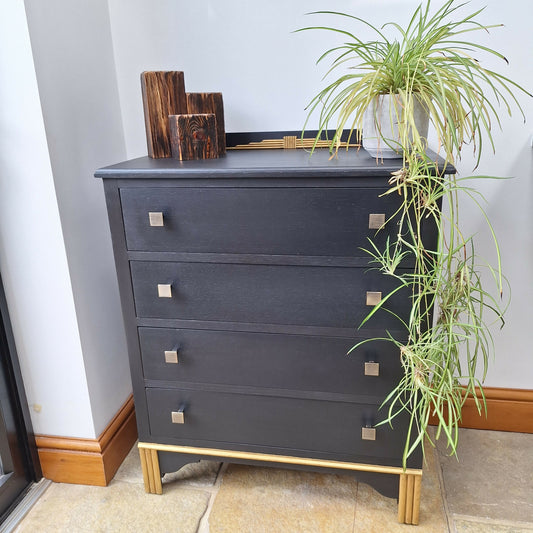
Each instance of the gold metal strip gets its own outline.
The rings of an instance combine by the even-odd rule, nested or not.
[[[145,491],[149,493],[150,491],[150,487],[148,467],[147,463],[146,454],[150,452],[146,449],[140,448],[139,451],[142,470],[144,483]]]
[[[152,458],[152,472],[154,491],[155,494],[162,494],[162,484],[160,470],[159,462],[157,452],[156,450],[151,450]]]
[[[406,509],[406,501],[407,497],[406,493],[407,489],[407,475],[403,474],[400,474],[399,479],[399,487],[398,510],[398,523],[405,523]]]
[[[280,139],[267,139],[260,141],[253,141],[247,144],[242,144],[231,147],[227,146],[227,150],[265,149],[281,149],[286,148],[290,149],[303,148],[310,149],[314,146],[317,148],[329,148],[331,144],[331,141],[321,140],[315,143],[315,139],[303,139],[292,136],[287,136]],[[362,145],[358,143],[349,143],[349,147],[359,148]],[[346,148],[347,144],[344,142],[340,144],[340,148]]]
[[[415,476],[422,476],[422,469],[407,469],[404,471],[402,467],[344,462],[340,461],[316,459],[251,452],[182,446],[139,442],[137,446],[141,449],[146,449],[187,454],[209,456],[267,462],[271,462],[327,468],[400,475],[405,474]]]
[[[284,148],[287,149],[294,149],[296,148],[297,138],[296,136],[284,136],[283,138],[284,144]]]
[[[146,455],[146,461],[147,473],[149,484],[149,492],[151,493],[155,493],[155,489],[153,471],[152,452],[151,450],[147,450],[145,451]]]
[[[413,507],[414,487],[414,476],[408,474],[407,479],[407,492],[406,505],[406,509],[405,524],[412,524]]]
[[[414,476],[414,489],[413,500],[412,525],[418,525],[419,521],[420,502],[421,496],[421,483],[422,479],[421,476]]]

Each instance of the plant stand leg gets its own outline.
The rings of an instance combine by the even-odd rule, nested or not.
[[[400,474],[399,487],[398,516],[398,521],[401,523],[416,525],[419,523],[419,519],[420,499],[422,474]]]
[[[147,493],[156,494],[162,494],[162,486],[159,463],[157,450],[146,448],[139,448],[140,457],[143,475],[145,490]]]

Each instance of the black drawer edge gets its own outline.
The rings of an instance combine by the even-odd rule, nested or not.
[[[239,386],[231,385],[233,386],[207,383],[198,383],[171,381],[154,380],[144,380],[145,388],[160,388],[182,390],[192,390],[214,392],[222,392],[232,394],[243,394],[257,396],[273,396],[278,397],[320,400],[336,402],[360,404],[381,406],[383,400],[383,396],[374,396],[366,394],[350,394],[334,393],[318,391],[304,391],[285,389],[278,389],[262,387]]]
[[[176,262],[242,264],[271,265],[333,266],[336,267],[369,267],[369,261],[370,257],[363,250],[360,257],[303,256],[291,255],[234,254],[218,253],[197,253],[175,252],[133,251],[128,251],[128,259],[132,261],[151,261]],[[402,264],[402,267],[408,268],[408,264]]]
[[[275,333],[302,335],[321,336],[344,337],[354,338],[354,344],[359,340],[366,338],[388,338],[387,331],[396,339],[406,338],[406,332],[394,329],[387,330],[379,329],[374,330],[365,328],[364,333],[355,328],[338,328],[315,326],[306,326],[252,323],[234,322],[189,320],[171,319],[147,318],[137,318],[137,327],[152,327],[188,329],[266,333]]]

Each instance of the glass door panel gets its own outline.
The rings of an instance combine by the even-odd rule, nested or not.
[[[4,520],[11,510],[23,496],[33,481],[40,477],[40,471],[31,424],[13,337],[2,283],[0,278],[0,523]]]

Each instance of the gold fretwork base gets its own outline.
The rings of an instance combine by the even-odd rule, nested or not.
[[[399,475],[399,489],[398,522],[408,524],[418,525],[419,517],[422,470],[416,469],[408,469],[404,470],[400,467],[391,467],[385,466],[297,457],[228,450],[192,447],[139,442],[139,449],[146,493],[162,494],[162,487],[158,455],[158,451],[232,459],[300,465],[336,469]]]
[[[139,442],[139,450],[142,469],[145,489],[146,493],[158,494],[162,494],[162,485],[159,465],[158,454],[156,449],[141,446]]]
[[[259,141],[252,141],[246,144],[241,144],[234,146],[228,146],[226,150],[247,150],[270,149],[294,149],[301,148],[305,149],[318,148],[329,148],[331,144],[331,140],[319,140],[317,141],[313,138],[306,138],[302,139],[294,135],[287,135],[277,139],[266,139]],[[354,147],[361,148],[361,143],[350,143],[343,142],[339,143],[339,148]],[[355,133],[354,138],[358,136]]]
[[[398,521],[401,523],[417,525],[419,521],[420,498],[421,492],[421,483],[422,477],[421,473],[415,475],[400,473],[400,480],[398,506]]]

